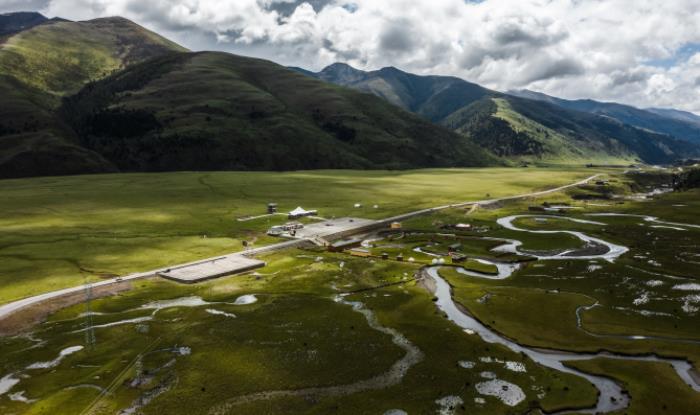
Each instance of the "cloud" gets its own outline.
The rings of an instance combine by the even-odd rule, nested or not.
[[[34,11],[45,8],[48,4],[50,0],[0,0],[0,13],[12,12],[25,11]]]
[[[392,53],[409,53],[414,50],[418,45],[418,40],[414,34],[412,27],[410,26],[411,22],[406,19],[401,18],[388,23],[382,30],[382,32],[380,36],[379,45],[380,50]]]
[[[122,15],[156,30],[193,49],[216,49],[271,59],[283,64],[300,66],[317,70],[338,60],[366,69],[394,66],[416,73],[454,75],[496,89],[528,88],[568,98],[589,98],[619,101],[639,106],[671,106],[700,113],[700,94],[697,83],[700,72],[700,24],[700,2],[696,0],[524,0],[512,1],[494,0],[474,1],[452,0],[69,0],[45,0],[44,12],[51,16],[81,19],[110,15]],[[0,9],[17,0],[0,0]]]

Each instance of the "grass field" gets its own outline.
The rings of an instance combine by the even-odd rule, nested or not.
[[[319,210],[320,215],[327,217],[348,215],[371,218],[379,218],[427,207],[461,201],[518,194],[570,183],[593,174],[591,169],[448,169],[386,172],[326,171],[280,173],[181,173],[106,175],[8,180],[0,181],[0,259],[0,303],[108,276],[146,270],[241,250],[241,240],[253,241],[256,247],[273,241],[263,234],[269,226],[286,221],[283,215],[239,223],[235,218],[265,213],[267,202],[278,202],[281,211],[289,211],[298,206]],[[354,208],[355,203],[362,203],[362,208]]]
[[[78,413],[93,403],[93,414],[106,414],[130,407],[143,414],[186,414],[281,413],[328,414],[384,413],[394,408],[413,413],[440,413],[440,399],[451,396],[459,399],[452,409],[455,414],[479,413],[488,414],[536,413],[590,407],[596,401],[595,389],[585,380],[541,367],[525,356],[464,333],[435,307],[433,295],[412,278],[421,264],[349,256],[310,248],[264,255],[267,266],[249,275],[234,276],[189,286],[158,279],[139,281],[133,290],[92,302],[97,347],[72,353],[53,367],[31,368],[38,362],[50,362],[61,349],[84,344],[85,308],[82,304],[63,309],[25,335],[0,338],[0,376],[15,376],[20,382],[0,398],[0,412],[33,414]],[[485,324],[521,344],[576,352],[605,350],[626,355],[649,354],[686,359],[700,367],[698,345],[683,340],[698,340],[695,292],[675,288],[698,280],[693,273],[699,231],[658,228],[637,218],[597,217],[605,226],[551,219],[544,223],[527,219],[516,221],[521,228],[575,230],[630,247],[630,252],[611,263],[600,260],[527,261],[509,278],[498,280],[465,276],[445,266],[440,272],[452,285],[454,299]],[[456,190],[466,200],[493,189],[479,173],[503,174],[507,171],[439,171],[401,172],[305,172],[281,174],[218,174],[198,173],[64,178],[27,181],[48,194],[62,194],[63,204],[53,203],[54,212],[32,211],[36,226],[48,229],[71,204],[94,200],[93,209],[62,217],[65,232],[75,232],[82,217],[90,227],[105,229],[105,217],[115,217],[129,225],[108,249],[124,248],[122,239],[135,241],[133,247],[155,238],[125,238],[138,232],[178,237],[172,248],[191,255],[187,245],[199,240],[202,252],[238,245],[241,237],[259,237],[269,219],[240,223],[234,218],[263,211],[271,193],[283,209],[298,205],[320,209],[323,216],[351,215],[381,217],[449,200]],[[473,209],[453,209],[404,221],[405,235],[395,232],[374,241],[376,251],[393,249],[407,256],[416,247],[426,247],[440,253],[458,237],[462,245],[457,250],[470,256],[465,267],[489,273],[495,271],[472,258],[512,261],[527,259],[517,254],[492,252],[494,237],[521,240],[525,249],[558,250],[566,240],[500,228],[494,220],[507,215],[532,213],[527,207],[545,202],[566,202],[584,207],[571,216],[589,219],[584,213],[604,212],[633,213],[653,212],[666,221],[697,223],[692,213],[700,204],[700,192],[673,193],[652,200],[578,201],[569,198],[591,190],[585,187],[553,195]],[[668,365],[648,362],[597,359],[570,364],[584,371],[612,377],[631,393],[631,406],[621,413],[640,415],[664,413],[692,414],[700,395],[684,385]],[[494,377],[521,388],[525,397],[512,407],[479,392],[476,385]],[[352,180],[365,183],[364,189],[336,185],[333,198],[311,189]],[[469,222],[475,229],[448,236],[442,224]],[[386,182],[402,187],[401,196],[412,201],[410,208],[402,205],[399,196],[386,193]],[[97,190],[89,196],[74,186],[59,187],[64,182],[88,182]],[[543,187],[539,170],[526,170],[533,188]],[[248,305],[235,305],[236,298],[253,293],[259,301]],[[132,178],[118,186],[113,182],[95,186],[95,180]],[[150,257],[126,256],[134,264],[155,262]],[[577,308],[598,303],[597,307],[581,311],[581,327],[576,318]],[[174,202],[150,205],[145,187],[151,197]],[[156,310],[153,301],[180,301]],[[167,246],[160,246],[149,255],[163,257]],[[632,335],[654,335],[660,339],[628,339]],[[187,203],[174,203],[181,192],[189,196]],[[83,233],[79,233],[69,244],[80,246]],[[502,185],[514,194],[526,190]],[[631,183],[620,177],[620,190]],[[97,235],[95,240],[109,240],[110,235]],[[347,301],[362,303],[355,311]],[[71,251],[77,257],[91,250]],[[438,186],[448,176],[450,186]],[[195,239],[204,230],[210,237]],[[109,392],[97,400],[101,389]],[[405,371],[393,369],[399,362]]]
[[[151,315],[154,310],[141,307],[154,301],[199,296],[212,304],[196,307],[173,307],[161,309],[148,321],[95,329],[97,347],[70,355],[55,368],[22,370],[32,363],[54,359],[58,350],[84,343],[83,333],[74,331],[84,327],[83,304],[63,310],[35,330],[32,337],[47,342],[34,348],[26,337],[0,339],[0,373],[29,373],[13,391],[24,391],[25,398],[41,400],[34,404],[0,399],[0,410],[6,413],[50,414],[61,408],[62,413],[78,413],[96,399],[100,388],[113,388],[95,407],[94,414],[113,413],[156,391],[165,390],[140,410],[145,414],[238,413],[271,413],[338,414],[381,413],[398,407],[410,413],[433,413],[440,408],[435,401],[449,395],[461,396],[465,404],[455,409],[460,415],[477,409],[485,413],[505,413],[506,409],[494,397],[475,405],[475,384],[483,380],[482,372],[487,371],[522,387],[528,398],[517,406],[519,412],[531,406],[554,410],[565,407],[583,407],[594,403],[595,391],[583,380],[539,367],[520,355],[465,334],[437,312],[429,294],[410,277],[418,267],[405,263],[368,261],[343,255],[292,250],[264,257],[269,263],[262,276],[249,275],[225,278],[195,286],[183,286],[163,280],[143,281],[138,289],[114,298],[93,301],[94,325]],[[391,336],[370,328],[362,315],[333,299],[340,291],[369,289],[345,298],[350,301],[359,301],[375,315],[379,324],[397,331],[420,351],[421,357],[399,382],[388,382],[352,395],[336,394],[329,386],[343,388],[384,373],[406,353],[393,342]],[[310,387],[321,388],[312,396],[295,395],[248,401],[239,397],[256,392],[303,389]],[[508,371],[502,363],[481,361],[481,357],[521,363],[527,372]],[[255,294],[259,302],[243,306],[230,304],[242,294]],[[475,362],[472,370],[459,366],[459,360]],[[225,312],[237,317],[208,313],[207,308]],[[190,347],[191,354],[178,354],[178,347]],[[370,289],[388,283],[400,283],[384,288]],[[140,367],[133,363],[143,354]]]

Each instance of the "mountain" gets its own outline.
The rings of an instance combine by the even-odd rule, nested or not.
[[[526,161],[568,163],[594,162],[611,163],[639,161],[650,163],[665,163],[699,152],[698,147],[665,134],[638,127],[625,121],[592,113],[582,109],[563,107],[553,97],[521,97],[493,91],[455,77],[414,75],[391,67],[369,72],[359,70],[338,62],[316,73],[296,68],[300,73],[329,82],[353,88],[379,96],[394,104],[453,130],[471,139],[497,155]]]
[[[481,98],[500,95],[498,93],[455,77],[439,76],[420,76],[404,72],[393,67],[389,67],[370,72],[366,72],[353,68],[347,64],[337,63],[327,67],[320,72],[314,73],[307,71],[300,72],[321,80],[371,93],[381,97],[397,106],[420,115],[434,122],[438,122],[462,107]]]
[[[33,12],[18,12],[14,13],[8,13],[0,14],[0,40],[4,36],[25,30],[49,21],[49,19],[39,13]]]
[[[186,51],[182,47],[126,19],[115,17],[80,22],[58,21],[36,26],[15,34],[7,39],[0,47],[0,74],[11,76],[29,86],[54,95],[63,95],[76,92],[88,81],[103,78],[111,73],[143,60],[174,51]]]
[[[80,22],[71,22],[59,19],[48,20],[35,16],[34,21],[42,21],[34,26],[26,24],[23,29],[6,37],[0,47],[0,177],[86,173],[115,171],[116,167],[99,155],[78,145],[78,137],[70,127],[55,114],[62,97],[76,92],[89,82],[149,58],[185,49],[130,21],[120,18],[109,18]],[[4,15],[6,21],[25,22],[30,21],[23,12]]]
[[[645,110],[665,117],[682,121],[695,125],[700,126],[700,116],[690,112],[673,109],[657,108],[648,108]]]
[[[525,98],[549,103],[564,108],[612,118],[629,125],[662,134],[670,135],[680,139],[700,144],[700,118],[693,114],[675,110],[645,110],[622,104],[601,102],[588,99],[576,100],[567,100],[528,90],[521,90],[517,91],[509,91],[509,94]]]
[[[60,113],[78,136],[82,147],[99,154],[122,171],[210,170],[281,170],[331,168],[405,168],[451,166],[480,166],[498,163],[497,159],[468,139],[372,96],[309,78],[272,62],[224,53],[203,52],[171,54],[135,65],[87,86],[76,95],[64,99]]]

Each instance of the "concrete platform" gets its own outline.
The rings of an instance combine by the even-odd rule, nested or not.
[[[164,278],[183,283],[193,283],[248,271],[265,266],[265,262],[258,260],[249,258],[239,254],[234,254],[199,262],[176,267],[159,272],[158,275]]]
[[[340,218],[323,221],[318,223],[308,224],[302,229],[297,230],[295,238],[305,239],[322,238],[338,239],[350,234],[361,232],[362,230],[376,226],[377,221],[368,219],[356,218]]]

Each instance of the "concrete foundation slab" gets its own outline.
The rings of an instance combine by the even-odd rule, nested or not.
[[[159,272],[158,275],[171,280],[184,283],[194,283],[206,280],[244,272],[265,266],[265,262],[247,257],[239,254],[234,254],[199,262],[176,267]]]

